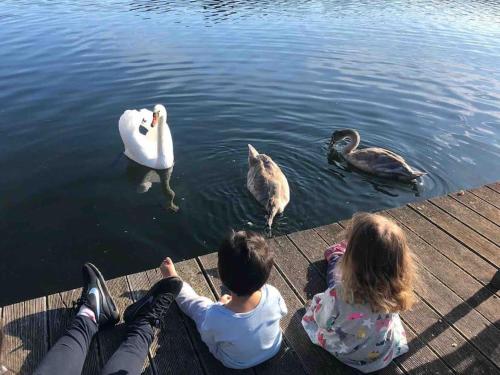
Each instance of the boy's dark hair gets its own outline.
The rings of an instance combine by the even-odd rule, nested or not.
[[[273,264],[273,254],[263,236],[251,231],[242,231],[236,232],[232,231],[223,241],[219,248],[218,255],[218,269],[220,277],[224,285],[232,292],[239,296],[246,296],[250,295],[261,288],[265,284],[269,277]]]

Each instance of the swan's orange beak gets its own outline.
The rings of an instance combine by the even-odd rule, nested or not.
[[[153,118],[151,124],[152,129],[158,122],[158,115],[155,113],[153,113]]]

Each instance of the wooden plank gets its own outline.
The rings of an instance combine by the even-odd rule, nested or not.
[[[441,253],[483,284],[487,286],[491,283],[490,290],[498,290],[500,283],[495,277],[498,269],[447,234],[439,228],[409,207],[405,206],[387,211],[390,215],[420,237],[423,240],[433,246],[433,248]]]
[[[500,364],[500,348],[498,344],[500,341],[500,330],[492,324],[468,304],[437,279],[429,272],[422,268],[419,273],[420,275],[420,281],[417,285],[416,291],[434,310],[442,316],[445,321],[454,327],[498,367]],[[474,366],[480,368],[491,369],[488,363],[484,364],[483,356],[473,356],[479,363]]]
[[[314,229],[327,244],[332,245],[341,241],[345,238],[345,230],[337,223],[326,225],[320,227],[314,228]]]
[[[309,260],[310,263],[314,265],[320,274],[326,274],[327,263],[326,262],[323,255],[324,251],[328,246],[326,242],[321,238],[317,232],[312,229],[310,229],[289,234],[288,237],[305,257]]]
[[[402,227],[406,234],[409,245],[417,256],[418,261],[422,264],[434,275],[464,300],[473,308],[475,308],[492,323],[495,325],[500,317],[500,299],[496,298],[493,293],[440,253],[435,250],[418,236],[403,225]]]
[[[452,327],[420,299],[414,306],[412,310],[400,313],[402,318],[412,329],[417,334],[419,338],[433,349],[435,353],[457,373],[470,374],[488,374],[495,373],[498,369],[485,357],[478,351]]]
[[[430,201],[443,210],[478,233],[485,237],[498,246],[500,242],[500,229],[497,225],[486,219],[469,208],[459,203],[450,197],[445,196],[432,199]]]
[[[487,261],[491,263],[497,268],[500,264],[500,248],[480,235],[465,225],[459,222],[445,212],[428,202],[419,202],[410,204],[411,207],[429,220],[452,236],[457,240],[482,257]]]
[[[494,206],[500,209],[500,193],[497,192],[485,186],[483,186],[478,188],[470,190],[468,191],[480,198],[484,200]]]
[[[301,254],[293,243],[285,236],[280,236],[270,240],[269,244],[275,255],[275,264],[304,303],[309,300],[317,293],[325,289],[325,279],[315,267],[310,267],[307,259]]]
[[[480,215],[485,218],[498,225],[500,222],[500,210],[494,206],[469,192],[465,191],[463,194],[459,194],[455,193],[449,195],[454,199],[458,201],[473,210]]]
[[[34,299],[3,307],[3,324],[4,336],[2,352],[2,364],[15,373],[24,374],[32,374],[48,350],[47,315],[46,310],[46,296]]]
[[[176,304],[172,304],[167,316],[166,321],[161,330],[155,335],[155,339],[151,345],[151,350],[153,362],[158,374],[203,374],[203,370],[200,363],[195,350],[189,338],[189,334],[184,324],[181,312]],[[145,271],[151,286],[161,279],[161,274],[156,270]]]
[[[394,359],[397,364],[403,368],[405,372],[412,375],[445,374],[452,374],[453,372],[447,366],[429,347],[404,321],[403,323],[408,342],[409,350],[408,352]]]
[[[70,326],[75,316],[75,313],[72,307],[73,301],[76,301],[80,296],[83,288],[79,288],[64,292],[54,294],[47,296],[48,308],[47,314],[48,320],[48,326],[49,346],[52,347],[56,342],[66,331]],[[98,373],[103,364],[100,360],[98,353],[98,340],[94,338],[90,347],[83,367],[82,374],[88,374],[90,375]]]
[[[304,374],[305,372],[299,359],[295,353],[296,350],[288,339],[286,334],[284,334],[284,339],[280,353],[268,361],[254,368],[255,373],[260,374],[274,374],[282,368],[286,369],[287,373],[294,374]],[[199,259],[212,287],[216,294],[216,298],[219,298],[223,292],[224,288],[218,274],[217,265],[217,253],[212,253],[201,257]],[[284,321],[289,318],[290,312],[285,318],[281,320],[280,325],[284,333]],[[271,280],[268,281],[272,284]]]
[[[224,367],[209,351],[207,346],[202,341],[195,324],[190,318],[182,314],[186,326],[190,335],[193,344],[203,367],[205,374],[211,374],[215,375],[224,374],[254,374],[253,370],[235,370]],[[196,259],[191,259],[182,262],[176,263],[176,269],[180,277],[186,282],[200,295],[215,301],[215,297]]]
[[[496,183],[487,184],[486,186],[495,191],[499,193],[500,193],[500,182],[494,182]]]

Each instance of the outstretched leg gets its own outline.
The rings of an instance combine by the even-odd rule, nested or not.
[[[124,341],[108,361],[101,373],[103,375],[122,374],[133,375],[141,373],[150,346],[153,340],[154,334],[153,328],[148,320],[142,319],[129,325],[126,337]]]
[[[82,294],[77,303],[79,310],[69,329],[54,345],[49,351],[34,373],[38,375],[51,374],[80,374],[82,370],[89,347],[93,337],[100,327],[107,325],[114,325],[119,319],[119,313],[114,302],[111,297],[107,288],[104,278],[98,269],[90,263],[86,263],[83,267],[82,271],[84,284]]]
[[[102,371],[102,375],[121,374],[131,375],[140,374],[147,356],[148,350],[153,340],[154,334],[154,328],[159,328],[166,323],[164,319],[172,303],[177,296],[182,286],[182,282],[179,277],[173,276],[159,281],[140,299],[125,310],[124,315],[125,322],[128,326],[128,331],[125,340],[109,360]]]
[[[33,374],[37,375],[68,374],[81,374],[87,353],[89,347],[93,337],[98,330],[97,323],[87,316],[77,315],[73,321],[71,326],[68,330],[52,347]]]

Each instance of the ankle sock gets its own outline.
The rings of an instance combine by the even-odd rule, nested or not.
[[[77,316],[85,316],[89,318],[95,322],[96,324],[96,318],[94,313],[91,309],[84,305],[82,305],[79,310],[77,314]]]

